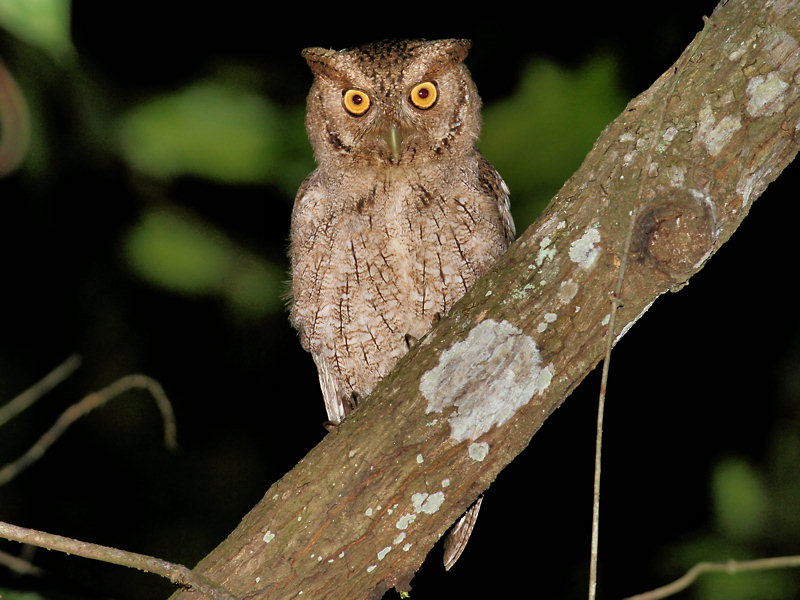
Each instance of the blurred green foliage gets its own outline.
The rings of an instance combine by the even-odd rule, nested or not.
[[[10,590],[11,589],[0,588],[0,597],[4,600],[44,600],[44,596],[33,592],[25,592]]]
[[[174,209],[164,207],[147,211],[139,224],[130,230],[125,242],[125,254],[133,270],[151,283],[173,292],[194,295],[216,295],[225,299],[237,313],[256,315],[277,310],[281,307],[282,281],[285,276],[281,269],[266,260],[247,251],[217,229],[193,215]]]
[[[765,461],[769,468],[756,466],[741,458],[725,457],[715,464],[710,477],[710,499],[713,528],[670,549],[663,561],[664,576],[668,579],[677,577],[699,562],[721,562],[769,557],[772,547],[784,540],[792,540],[800,537],[800,502],[800,481],[796,476],[800,458],[800,429],[795,428],[775,433],[771,453]],[[687,593],[699,600],[766,600],[795,597],[797,588],[797,571],[789,568],[731,573],[708,573],[701,576]],[[791,476],[783,472],[782,465],[791,470]]]
[[[70,0],[0,0],[0,26],[26,42],[45,50],[56,60],[66,59],[75,56],[70,34],[70,16],[71,4]]]
[[[511,97],[485,106],[483,134],[480,141],[480,148],[502,175],[511,190],[512,209],[519,233],[532,223],[565,181],[577,169],[604,127],[621,112],[627,100],[619,82],[615,62],[610,56],[600,54],[574,70],[544,59],[530,63],[523,73],[519,87]]]
[[[747,540],[757,536],[764,526],[768,503],[767,493],[757,471],[744,460],[730,458],[719,462],[714,470],[711,484],[715,518],[718,530],[733,539]]]
[[[734,574],[720,573],[712,573],[704,575],[696,584],[695,598],[707,600],[766,600],[787,599],[796,597],[796,587],[789,571],[783,570],[765,570]]]
[[[273,184],[290,197],[297,185],[312,167],[309,152],[290,152],[299,146],[303,130],[302,109],[280,109],[264,97],[220,79],[199,81],[179,91],[149,98],[120,116],[117,125],[120,152],[133,171],[164,184],[177,177],[190,176],[228,184]],[[154,208],[148,208],[126,238],[125,255],[134,271],[146,280],[175,293],[213,295],[223,298],[237,313],[256,316],[281,309],[283,282],[287,276],[279,266],[253,254],[210,224],[185,210],[165,204]]]
[[[290,201],[303,178],[314,168],[303,124],[304,106],[278,106],[270,98],[226,77],[224,67],[219,75],[202,78],[175,91],[152,94],[112,117],[112,144],[131,171],[166,190],[171,182],[181,177],[192,177],[232,185],[272,185]],[[481,148],[507,180],[512,190],[512,205],[519,232],[528,226],[582,159],[603,127],[616,116],[624,103],[611,58],[599,56],[577,69],[568,69],[546,61],[537,61],[528,66],[516,91],[506,99],[486,106]],[[282,284],[287,275],[276,265],[255,257],[196,215],[162,202],[159,206],[144,208],[140,219],[125,240],[125,256],[134,272],[151,283],[176,293],[219,295],[231,306],[251,314],[262,314],[279,309]],[[58,60],[74,52],[69,34],[69,3],[65,0],[0,0],[0,24],[23,40],[43,48]]]
[[[291,195],[311,166],[309,152],[291,151],[301,146],[298,142],[304,134],[302,108],[281,110],[265,97],[222,80],[209,80],[194,83],[179,91],[150,98],[121,116],[118,123],[119,138],[122,154],[134,170],[158,178],[170,178],[185,175],[196,176],[227,183],[273,183]]]
[[[303,124],[304,106],[280,106],[248,86],[234,82],[220,69],[220,75],[202,78],[175,91],[153,94],[113,117],[114,147],[133,172],[166,189],[171,181],[188,176],[226,184],[272,185],[290,201],[303,178],[314,168]],[[542,60],[529,64],[517,89],[509,98],[486,106],[481,148],[502,174],[512,190],[512,208],[520,232],[530,224],[580,162],[604,126],[617,115],[624,103],[612,58],[600,56],[573,70]],[[278,266],[257,258],[191,212],[165,204],[144,210],[139,221],[126,238],[125,255],[133,271],[151,283],[176,293],[214,295],[225,298],[229,305],[250,314],[263,314],[280,308],[280,292],[285,275]],[[69,35],[69,2],[65,0],[0,0],[0,24],[17,36],[40,47],[59,59],[74,52]]]

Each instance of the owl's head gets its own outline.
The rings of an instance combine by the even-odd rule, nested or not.
[[[316,158],[321,167],[360,164],[374,166],[412,164],[416,162],[450,158],[474,150],[480,127],[480,100],[475,86],[462,62],[471,46],[469,40],[447,39],[434,41],[406,40],[378,42],[357,48],[339,51],[309,47],[301,52],[316,76],[308,98],[306,125]]]

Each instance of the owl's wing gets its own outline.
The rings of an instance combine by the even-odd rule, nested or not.
[[[445,570],[449,570],[456,562],[464,551],[473,529],[484,497],[480,496],[476,501],[459,520],[449,533],[444,544],[444,554],[443,559]]]
[[[497,208],[502,225],[505,239],[508,246],[514,239],[516,234],[515,227],[511,213],[509,196],[510,192],[507,185],[500,175],[488,160],[480,153],[478,154],[479,166],[479,180],[485,194],[495,199],[497,203]]]
[[[328,360],[318,354],[311,352],[317,367],[320,385],[329,421],[335,424],[340,423],[346,416],[346,408],[339,392],[336,378],[331,368]]]

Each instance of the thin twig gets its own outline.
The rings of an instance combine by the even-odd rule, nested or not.
[[[176,424],[175,418],[171,403],[167,397],[161,385],[151,377],[140,374],[130,374],[119,379],[100,391],[93,394],[102,396],[106,401],[131,389],[145,389],[151,394],[162,416],[164,431],[164,444],[168,449],[173,450],[177,447]]]
[[[45,394],[62,382],[68,377],[80,366],[81,360],[80,356],[74,354],[68,358],[61,364],[38,382],[17,396],[7,403],[0,407],[0,427],[28,408]]]
[[[213,600],[238,600],[234,595],[185,566],[144,555],[86,542],[0,522],[0,536],[6,539],[109,563],[141,570],[167,578],[173,583],[183,588],[195,590],[204,594]]]
[[[162,415],[164,426],[165,445],[170,449],[176,448],[175,418],[171,405],[162,388],[155,380],[144,375],[132,374],[121,378],[100,391],[88,395],[78,402],[65,410],[50,429],[25,453],[15,461],[0,468],[0,486],[9,482],[21,472],[37,461],[74,422],[122,393],[131,389],[139,388],[148,390],[155,400]]]
[[[595,465],[592,511],[592,534],[590,556],[589,590],[588,595],[589,600],[595,600],[596,596],[599,540],[599,518],[603,420],[611,354],[615,339],[616,320],[633,238],[634,228],[640,212],[646,175],[649,169],[663,123],[669,101],[674,95],[676,87],[685,66],[694,55],[693,51],[674,72],[670,89],[663,104],[657,121],[651,133],[651,142],[644,160],[635,202],[629,221],[629,227],[620,261],[617,279],[611,302],[610,318],[606,338],[606,345],[599,392],[596,438]],[[699,46],[707,30],[705,28],[695,45],[695,49]]]
[[[3,551],[0,551],[0,565],[1,565],[20,575],[30,575],[39,576],[43,574],[43,570],[24,559],[18,557]]]
[[[681,577],[671,583],[647,592],[626,598],[625,600],[657,600],[665,598],[685,589],[695,581],[701,574],[709,572],[725,572],[731,574],[741,572],[781,568],[800,567],[800,555],[795,555],[740,561],[729,561],[721,563],[702,562],[695,565]]]

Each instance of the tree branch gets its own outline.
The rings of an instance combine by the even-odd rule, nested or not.
[[[5,404],[0,407],[0,428],[9,421],[26,410],[48,392],[53,389],[72,374],[80,365],[81,359],[78,355],[73,354],[57,367],[38,382]]]
[[[680,578],[668,584],[650,591],[628,597],[624,600],[660,600],[673,595],[689,587],[702,574],[712,572],[734,574],[742,572],[795,567],[800,567],[800,556],[794,555],[739,561],[732,560],[720,563],[702,562],[695,565]]]
[[[235,596],[209,582],[202,576],[181,565],[144,555],[34,530],[29,529],[6,523],[0,521],[0,536],[6,539],[62,552],[157,574],[190,591],[200,592],[212,600],[237,600]]]
[[[18,459],[0,467],[0,486],[5,485],[41,458],[44,454],[72,424],[90,412],[125,392],[137,388],[149,390],[161,413],[164,425],[164,439],[166,448],[173,449],[177,446],[175,419],[171,404],[159,383],[151,378],[140,374],[130,374],[119,379],[101,390],[90,394],[66,409],[59,417],[51,428],[47,431]],[[64,377],[74,366],[69,360],[33,387],[8,404],[15,405],[13,410],[25,410],[19,406],[27,401],[18,402],[20,398],[36,397],[57,383],[58,379]]]
[[[755,200],[798,151],[800,6],[791,0],[723,1],[679,60],[607,127],[581,166],[540,217],[420,344],[410,352],[336,433],[331,433],[272,488],[236,530],[195,569],[240,597],[279,598],[376,598],[392,586],[408,591],[411,578],[437,539],[529,442],[535,431],[603,357],[612,297],[621,301],[610,332],[616,342],[663,292],[679,290],[738,228]],[[623,280],[615,295],[621,264],[626,261]],[[190,598],[180,591],[173,598]]]

